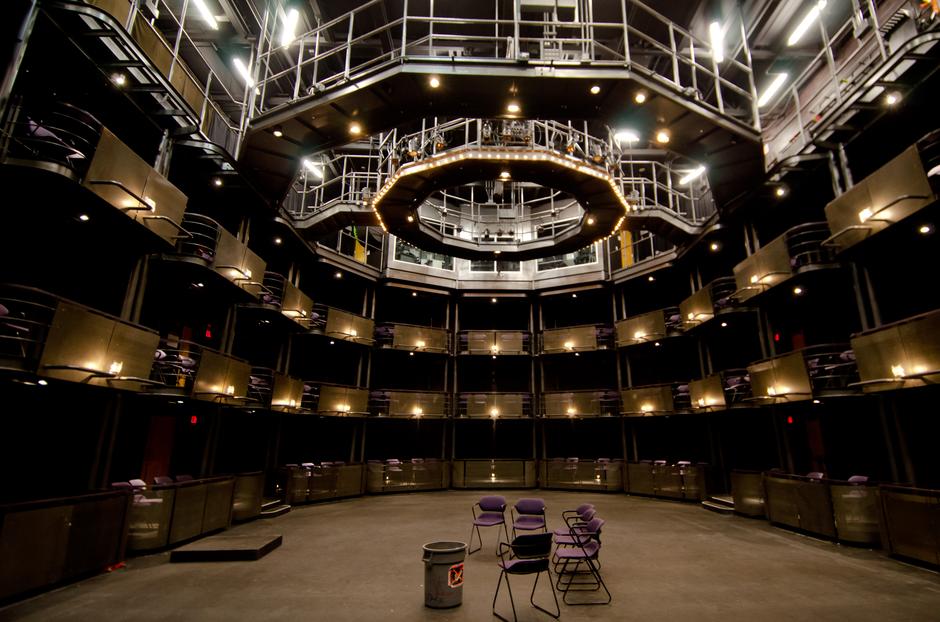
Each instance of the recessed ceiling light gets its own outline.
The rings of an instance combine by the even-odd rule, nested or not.
[[[778,186],[775,190],[775,194],[777,197],[781,197],[785,196],[787,192],[785,187],[783,186]]]
[[[126,76],[122,73],[114,73],[111,77],[111,81],[117,86],[121,87],[126,84]]]
[[[885,102],[887,106],[892,106],[899,102],[901,98],[899,93],[895,91],[886,94],[885,98]]]
[[[440,86],[440,82],[439,78],[435,76],[430,78],[429,83],[430,87],[435,89],[439,87]]]
[[[709,247],[711,251],[716,252],[721,249],[720,248],[720,244],[717,242],[712,242]]]
[[[572,293],[572,298],[578,298],[577,293]]]
[[[656,134],[656,141],[661,144],[667,144],[670,140],[670,134],[667,130],[659,130]]]
[[[599,93],[601,89],[599,85],[594,85],[590,87],[590,93],[595,95]]]
[[[518,103],[512,102],[507,105],[507,111],[512,114],[516,114],[520,112],[521,108]]]
[[[337,271],[334,275],[334,278],[339,279],[341,279],[343,275],[341,271]]]
[[[413,297],[416,297],[418,295],[416,291],[413,291],[412,294]]]
[[[499,175],[501,179],[506,179],[510,178],[511,175],[509,171],[504,170]]]
[[[90,217],[86,214],[80,214],[78,217],[79,220],[83,222],[86,222],[90,220]]]
[[[721,322],[720,326],[722,327],[726,327],[728,326],[727,322]]]
[[[223,181],[220,177],[215,177],[212,182],[214,186],[219,187],[223,186]]]
[[[793,288],[793,294],[796,295],[801,295],[805,292],[804,291],[800,286],[797,286]]]
[[[279,245],[282,243],[282,239],[279,237],[275,237],[273,241],[275,245]]]
[[[821,400],[817,399],[813,399],[812,402],[814,404],[821,404]]]
[[[409,223],[414,222],[414,218],[412,215],[408,215],[407,218],[406,218]]]
[[[634,96],[635,103],[639,104],[643,104],[647,98],[647,94],[643,91],[637,91]]]
[[[929,224],[923,224],[918,228],[918,232],[923,235],[927,235],[931,233],[933,231],[933,227]]]
[[[655,280],[655,276],[650,275],[649,277],[648,275],[648,281],[650,282],[654,282]]]
[[[493,297],[492,299],[491,297],[491,303],[495,303],[497,302],[497,298]]]
[[[656,347],[660,347],[661,345],[661,343],[657,341],[658,342],[654,342],[654,346]]]
[[[358,123],[352,123],[349,127],[349,133],[353,135],[358,135],[362,133],[362,126]]]
[[[495,250],[494,253],[496,255],[500,255],[501,253],[501,251],[499,250]]]
[[[592,225],[595,223],[595,219],[592,217],[588,217],[586,222],[587,222],[588,225]]]
[[[36,383],[41,386],[45,386],[49,383],[44,379],[39,379]]]
[[[281,127],[279,126],[275,126],[272,131],[272,133],[274,136],[279,138],[283,136],[283,132]]]

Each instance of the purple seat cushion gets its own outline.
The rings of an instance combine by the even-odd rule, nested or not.
[[[513,525],[515,529],[524,530],[529,530],[540,529],[545,526],[545,522],[543,516],[524,515],[517,518]]]
[[[549,563],[546,557],[541,559],[514,559],[503,562],[498,562],[501,568],[510,574],[531,574],[548,571]]]
[[[848,482],[853,483],[867,483],[869,479],[868,476],[858,475],[854,475],[848,478]]]
[[[473,523],[474,525],[481,526],[493,526],[505,523],[504,515],[502,513],[488,512],[484,512],[477,516]]]
[[[485,512],[501,512],[505,511],[506,501],[505,497],[497,495],[489,495],[482,497],[479,501],[479,507]]]
[[[556,556],[560,559],[583,559],[586,557],[595,557],[599,550],[599,543],[595,540],[591,540],[583,545],[583,547],[579,546],[556,549]]]

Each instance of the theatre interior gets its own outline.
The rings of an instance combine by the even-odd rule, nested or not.
[[[3,3],[0,105],[0,620],[743,620],[938,620],[940,607],[940,1],[924,0],[7,0]]]

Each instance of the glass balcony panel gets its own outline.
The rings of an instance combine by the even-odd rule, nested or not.
[[[313,300],[289,281],[284,281],[280,304],[281,312],[287,317],[304,326],[308,326],[311,322],[311,318],[313,310]]]
[[[336,414],[368,414],[369,398],[368,390],[358,388],[324,384],[320,386],[317,412]]]
[[[102,128],[99,140],[87,172],[83,185],[113,206],[133,217],[134,211],[150,209],[148,205],[142,203],[138,198],[144,198],[144,193],[152,167],[106,128]]]
[[[542,487],[550,489],[620,491],[623,485],[622,472],[623,464],[619,461],[599,461],[578,459],[577,461],[543,461],[543,476]]]
[[[501,460],[454,460],[452,467],[452,487],[457,488],[467,488],[478,489],[493,488],[497,489],[512,488],[532,488],[536,486],[536,464],[534,460],[517,460],[503,459]]]
[[[225,230],[219,228],[214,258],[212,266],[215,271],[257,298],[260,294],[266,266],[265,262],[242,242]]]
[[[545,392],[542,396],[542,415],[546,417],[576,417],[609,415],[616,411],[616,397],[614,393],[603,391],[572,391],[570,392]]]
[[[449,334],[446,330],[428,327],[403,324],[392,324],[393,331],[391,347],[398,349],[433,352],[449,352]]]
[[[940,379],[940,332],[940,312],[932,312],[857,335],[851,339],[852,349],[856,355],[860,380],[865,391],[877,391],[920,386]]]
[[[731,474],[731,485],[735,513],[751,516],[763,517],[765,512],[765,504],[763,480],[762,472],[734,470]]]
[[[379,409],[380,414],[395,417],[444,417],[449,415],[449,402],[447,393],[437,392],[377,391],[384,403]]]
[[[714,317],[715,310],[713,304],[710,288],[706,286],[691,295],[680,303],[680,314],[682,318],[684,328],[688,329],[696,326]]]
[[[803,351],[796,351],[785,355],[750,365],[747,369],[750,376],[753,395],[753,399],[773,402],[787,402],[811,399],[813,395],[813,390]]]
[[[326,314],[325,333],[329,336],[369,345],[373,344],[373,336],[375,332],[375,326],[373,320],[331,307],[321,307]]]
[[[621,394],[622,404],[622,410],[623,414],[640,415],[648,415],[673,412],[675,410],[673,388],[671,384],[665,384],[624,390]]]
[[[724,389],[724,382],[721,374],[712,374],[700,380],[694,380],[689,383],[691,404],[692,408],[698,410],[703,410],[711,408],[721,409],[726,407],[726,403]]]
[[[882,485],[880,489],[883,511],[886,540],[885,545],[892,554],[926,562],[933,565],[940,565],[940,532],[937,528],[937,519],[940,514],[940,491]]]
[[[274,378],[273,392],[271,398],[271,407],[274,410],[285,411],[294,411],[302,406],[304,387],[303,381],[280,373],[275,373]]]
[[[142,379],[149,377],[152,359],[159,343],[159,335],[146,329],[132,325],[65,301],[60,301],[47,336],[39,366],[40,373],[45,376],[76,382],[105,385],[124,377]]]
[[[597,327],[593,325],[544,330],[542,334],[542,353],[557,353],[594,350],[598,349]]]
[[[788,278],[792,275],[791,259],[787,247],[785,235],[780,235],[733,268],[737,290],[735,296],[736,302],[742,302],[775,286]]]
[[[460,415],[473,418],[514,418],[531,416],[531,394],[525,393],[460,393]]]
[[[193,394],[194,398],[223,403],[237,403],[247,397],[251,369],[248,363],[204,347],[201,353],[197,371],[193,383]]]
[[[654,311],[622,320],[615,325],[618,346],[624,346],[635,345],[667,336],[668,331],[667,322],[674,324],[680,321],[681,317],[677,308],[672,308]]]

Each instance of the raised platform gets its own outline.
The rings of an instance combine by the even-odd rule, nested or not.
[[[262,558],[282,544],[282,535],[233,535],[222,534],[205,538],[171,551],[170,562],[242,561],[255,561]]]

